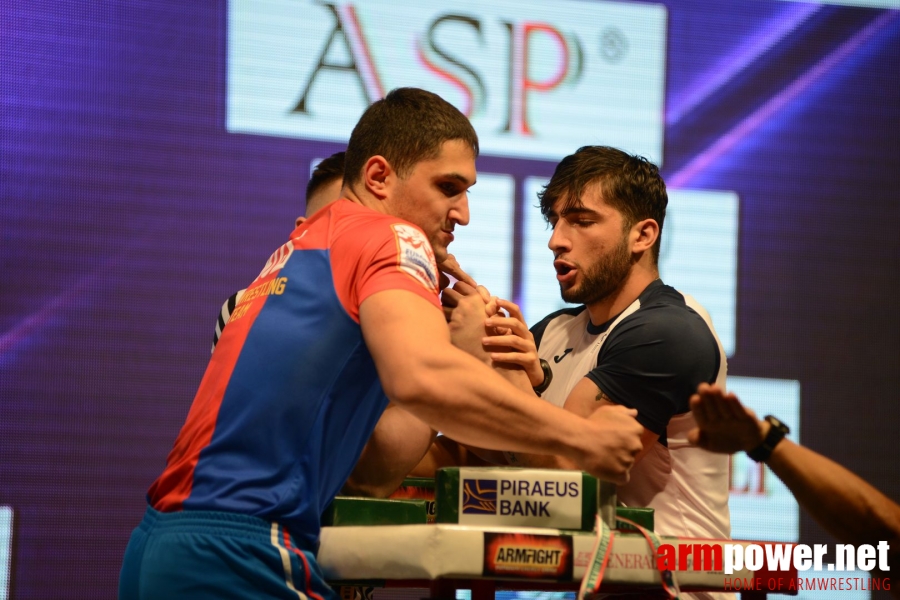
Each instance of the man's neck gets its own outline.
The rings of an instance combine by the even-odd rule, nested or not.
[[[345,185],[341,191],[341,197],[381,213],[388,213],[385,203],[372,195],[362,184],[358,183],[354,186]],[[354,188],[362,188],[360,191]]]
[[[617,290],[601,301],[586,305],[593,325],[597,326],[601,325],[620,313],[633,303],[648,286],[659,277],[657,268],[655,266],[651,269],[637,264],[623,284]]]

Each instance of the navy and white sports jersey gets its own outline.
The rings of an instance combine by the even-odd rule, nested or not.
[[[561,310],[548,316],[531,329],[539,349],[560,348],[551,356],[540,355],[549,362],[554,373],[551,386],[542,396],[561,406],[574,384],[587,375],[614,402],[639,410],[638,421],[648,429],[659,435],[661,444],[666,445],[666,427],[673,416],[689,411],[688,399],[701,382],[714,383],[725,358],[710,327],[696,311],[689,307],[681,293],[657,280],[649,285],[635,302],[618,316],[599,326],[592,325],[585,306]]]
[[[559,311],[548,316],[532,328],[540,357],[548,361],[553,372],[552,383],[541,397],[561,407],[577,383],[587,376],[612,401],[638,410],[638,421],[647,429],[659,435],[659,440],[632,470],[630,482],[618,488],[618,499],[627,506],[652,507],[656,512],[656,532],[660,534],[728,539],[730,535],[730,519],[728,509],[728,457],[707,452],[690,445],[686,434],[696,426],[689,408],[689,399],[701,382],[725,384],[726,358],[707,312],[692,298],[657,280],[651,283],[627,309],[606,323],[594,326],[585,306]]]

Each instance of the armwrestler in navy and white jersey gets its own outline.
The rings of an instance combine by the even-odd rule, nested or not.
[[[655,164],[610,147],[584,147],[562,160],[540,196],[540,210],[553,228],[549,244],[563,301],[582,306],[553,313],[532,329],[538,356],[548,362],[553,375],[549,386],[541,395],[550,402],[585,417],[607,403],[622,405],[638,410],[637,420],[644,427],[642,446],[628,484],[619,487],[618,498],[624,505],[655,508],[655,532],[665,535],[726,539],[731,536],[728,503],[728,461],[690,445],[686,436],[695,426],[688,400],[701,382],[725,384],[726,359],[706,311],[690,298],[659,281],[658,260],[661,235],[668,200],[665,185]],[[557,457],[521,456],[507,453],[508,459],[532,466],[571,467]],[[522,361],[535,388],[545,379],[533,352],[515,346],[527,358]]]
[[[657,280],[650,284],[624,312],[599,326],[592,325],[586,306],[558,311],[548,316],[532,328],[539,356],[548,361],[553,372],[552,382],[541,397],[562,407],[573,388],[587,376],[605,396],[638,411],[637,420],[648,430],[660,436],[632,470],[630,483],[618,488],[618,498],[624,505],[655,508],[655,531],[660,534],[720,538],[730,538],[727,479],[727,460],[688,444],[687,433],[696,426],[687,401],[700,382],[724,384],[726,372],[725,355],[706,312],[694,300]]]

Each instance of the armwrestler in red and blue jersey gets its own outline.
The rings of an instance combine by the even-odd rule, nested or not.
[[[348,476],[365,443],[364,465],[370,468],[363,483],[375,485],[394,475],[389,465],[412,446],[420,459],[427,446],[411,444],[406,414],[464,443],[488,448],[562,455],[592,474],[623,482],[640,446],[640,427],[624,407],[600,410],[584,420],[516,388],[479,359],[453,346],[453,340],[482,338],[484,324],[447,323],[437,301],[438,275],[435,260],[446,261],[455,226],[469,223],[467,190],[476,180],[477,135],[465,116],[444,100],[427,91],[401,87],[369,106],[354,129],[347,148],[342,200],[295,230],[290,241],[276,252],[242,298],[217,347],[165,470],[148,492],[150,507],[126,549],[118,590],[122,599],[293,598],[335,598],[314,561],[321,512]],[[478,293],[460,304],[477,314],[488,309]],[[400,408],[385,412],[385,395]]]
[[[167,468],[148,491],[150,510],[135,534],[123,567],[123,583],[137,590],[152,585],[153,595],[177,595],[201,578],[205,584],[212,575],[207,569],[192,574],[188,568],[199,547],[215,548],[233,573],[225,574],[238,587],[242,580],[281,574],[283,557],[297,561],[308,574],[317,543],[320,515],[347,478],[387,402],[359,325],[359,305],[370,295],[389,288],[411,291],[439,308],[437,270],[432,250],[421,229],[401,220],[342,199],[294,230],[291,239],[274,253],[237,306],[206,371],[185,424],[169,456]],[[233,556],[204,533],[232,527],[260,542],[240,546]],[[192,535],[182,544],[162,543],[168,533],[185,531],[185,523],[199,524],[202,533]],[[259,563],[274,561],[277,569],[261,569]],[[326,595],[325,587],[307,593]],[[136,577],[124,577],[132,567]],[[166,594],[161,586],[174,586]]]

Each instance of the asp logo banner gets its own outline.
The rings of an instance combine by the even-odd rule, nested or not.
[[[477,129],[484,154],[557,160],[585,144],[605,144],[640,153],[657,162],[662,160],[666,11],[661,5],[565,0],[551,2],[517,1],[402,2],[395,0],[345,2],[294,0],[230,0],[228,6],[227,127],[229,131],[346,142],[363,109],[395,87],[416,86],[438,93],[465,113]]]

